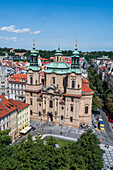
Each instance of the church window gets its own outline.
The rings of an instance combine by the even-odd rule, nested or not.
[[[32,115],[32,110],[30,110],[30,115]]]
[[[55,84],[55,77],[53,77],[53,84]]]
[[[62,107],[62,111],[64,108],[65,107]]]
[[[32,100],[30,100],[30,105],[32,105]]]
[[[73,102],[73,98],[71,98],[71,102]]]
[[[50,100],[49,105],[50,108],[53,108],[53,104],[52,100]]]
[[[41,112],[39,110],[39,116],[41,116]]]
[[[70,122],[73,122],[73,117],[70,117]]]
[[[41,103],[39,103],[39,106],[41,106]]]
[[[75,83],[76,82],[72,81],[72,89],[74,89]]]
[[[88,112],[88,106],[86,106],[85,109],[85,114],[89,113]]]
[[[71,106],[71,111],[73,111],[73,106]]]
[[[55,111],[55,116],[57,116],[57,111]]]
[[[37,80],[35,82],[37,85]]]
[[[57,56],[57,60],[58,62],[58,58]]]
[[[78,88],[79,90],[80,86],[78,83]]]
[[[34,78],[30,77],[30,84],[33,84],[33,79]]]
[[[61,120],[63,120],[63,115],[61,115]]]

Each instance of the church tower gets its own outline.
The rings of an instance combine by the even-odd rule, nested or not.
[[[63,55],[61,50],[60,49],[60,43],[58,46],[58,49],[55,54],[55,62],[63,62]]]
[[[79,53],[77,49],[77,41],[75,44],[75,51],[73,52],[72,59],[71,68],[74,69],[79,69],[80,68],[79,61]]]
[[[37,109],[37,98],[42,87],[41,76],[41,70],[39,65],[38,64],[38,53],[35,49],[35,42],[33,42],[33,49],[31,51],[30,60],[30,64],[28,68],[27,69],[27,81],[26,85],[25,92],[26,103],[29,103],[30,105],[30,114],[31,118],[34,117],[35,113],[37,113],[38,109],[37,111],[38,107]]]
[[[38,64],[38,59],[37,61],[38,53],[35,49],[35,39],[33,43],[33,48],[31,52],[30,59],[30,66],[33,67],[39,67]]]

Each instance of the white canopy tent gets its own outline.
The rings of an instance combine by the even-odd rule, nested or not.
[[[30,128],[32,127],[27,127],[29,126],[26,127],[20,131],[21,134],[25,134],[32,129]]]

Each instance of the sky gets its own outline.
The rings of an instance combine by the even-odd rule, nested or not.
[[[33,39],[35,39],[36,49],[49,50],[53,50],[58,48],[58,44],[60,43],[61,50],[74,50],[76,38],[78,43],[78,50],[85,51],[113,51],[113,0],[5,0],[0,2],[0,47],[21,48],[30,49],[31,51],[33,44]]]

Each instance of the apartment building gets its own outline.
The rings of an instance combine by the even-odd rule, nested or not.
[[[24,102],[25,100],[25,90],[24,92],[26,83],[27,75],[25,74],[14,74],[16,75],[12,75],[9,80],[9,98],[11,99],[12,97],[12,99]]]

